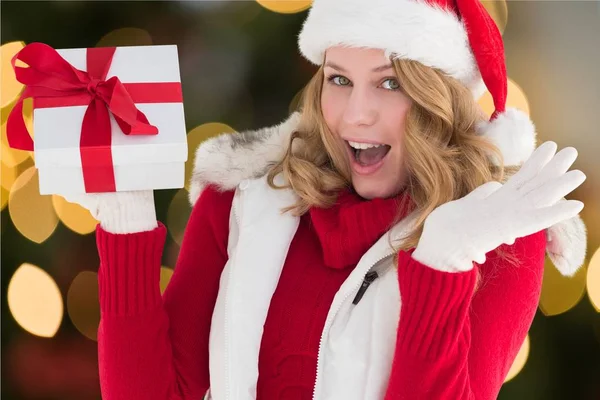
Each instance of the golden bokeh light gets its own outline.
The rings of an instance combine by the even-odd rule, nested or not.
[[[1,139],[0,145],[1,151],[0,156],[3,163],[10,167],[15,167],[24,161],[30,156],[30,152],[26,151],[13,149],[9,146],[7,137],[6,124],[2,124],[1,129]]]
[[[15,272],[8,285],[8,305],[11,313],[18,324],[27,331],[35,335],[43,337],[53,337],[59,329],[63,315],[63,302],[59,288],[51,276],[40,268],[31,264],[23,263]]]
[[[590,301],[596,310],[596,311],[600,312],[600,246],[595,252],[592,257],[590,261],[589,265],[587,269],[587,290]]]
[[[175,271],[171,268],[163,266],[162,268],[161,266],[160,277],[160,293],[163,294],[169,283],[172,276],[174,272]]]
[[[503,34],[507,24],[508,20],[508,8],[505,0],[483,0],[482,4],[496,24],[500,32]]]
[[[78,204],[67,202],[62,196],[54,195],[52,197],[52,203],[55,211],[58,217],[63,224],[73,231],[82,235],[85,235],[95,231],[98,221],[93,218],[89,211]]]
[[[521,371],[525,364],[527,360],[529,354],[530,348],[530,339],[528,334],[525,339],[506,377],[504,382],[507,382],[512,379]]]
[[[9,192],[15,182],[18,176],[17,169],[14,167],[10,167],[5,164],[3,159],[0,163],[1,165],[1,172],[0,179],[1,187]]]
[[[1,75],[0,86],[0,108],[8,107],[20,94],[23,88],[23,84],[17,81],[11,63],[12,57],[25,47],[25,43],[20,41],[4,43],[0,48]]]
[[[100,320],[100,315],[98,291],[98,273],[91,271],[81,271],[72,282],[68,291],[66,301],[68,314],[74,326],[85,336],[92,340],[97,340],[97,331]]]
[[[542,290],[539,307],[542,312],[547,316],[551,316],[565,313],[578,304],[584,295],[586,283],[586,277],[585,268],[581,268],[573,277],[566,277],[560,274],[560,273],[548,258],[546,260],[543,281]]]
[[[178,244],[181,245],[186,227],[191,213],[191,207],[188,198],[188,194],[186,190],[182,189],[176,193],[171,202],[167,211],[166,223],[169,232],[174,241]]]
[[[510,79],[508,79],[506,108],[516,108],[522,111],[528,116],[530,113],[530,107],[526,96],[522,88]],[[492,115],[494,108],[493,99],[489,91],[486,90],[484,94],[479,98],[478,103],[488,117]]]
[[[16,99],[15,101],[0,109],[0,121],[2,125],[5,125],[8,119],[8,117],[14,106],[15,103],[16,105]]]
[[[185,165],[185,186],[186,190],[189,190],[189,186],[195,159],[194,157],[197,147],[205,140],[223,133],[231,133],[236,131],[229,126],[225,124],[217,122],[211,122],[200,125],[193,129],[187,134],[188,154],[188,160]]]
[[[26,170],[17,178],[10,191],[8,205],[9,213],[13,223],[18,231],[26,238],[36,243],[42,243],[53,233],[57,226],[58,220],[52,204],[52,196],[42,196],[39,192],[38,174],[35,167],[31,167]]]
[[[102,37],[97,44],[96,47],[107,47],[130,46],[139,46],[152,45],[153,43],[150,34],[145,30],[137,28],[128,27],[114,30]]]
[[[277,13],[286,14],[291,14],[301,12],[307,10],[312,4],[312,0],[256,0],[260,5],[269,10]]]
[[[25,161],[29,157],[34,158],[34,152],[30,151],[14,149],[9,146],[7,135],[7,122],[8,116],[14,106],[12,102],[9,106],[2,109],[1,145],[1,152],[2,160],[9,165],[13,165],[15,166]],[[23,100],[23,108],[22,113],[25,124],[30,137],[34,138],[33,125],[33,100],[30,98]]]

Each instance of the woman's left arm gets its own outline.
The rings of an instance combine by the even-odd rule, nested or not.
[[[490,400],[495,398],[531,324],[539,299],[546,245],[545,230],[557,223],[577,215],[583,207],[583,203],[563,198],[583,183],[586,175],[577,170],[567,172],[577,157],[576,149],[567,148],[556,154],[556,143],[546,142],[540,146],[513,176],[504,184],[489,182],[480,186],[464,197],[441,205],[431,212],[425,221],[418,245],[414,251],[400,253],[398,275],[402,302],[394,361],[386,399],[417,399]],[[511,267],[509,262],[496,257],[494,249],[509,249],[520,261],[520,265]],[[481,287],[475,292],[478,270],[483,277]]]
[[[515,256],[519,261],[519,265],[514,266],[493,252],[489,253],[486,263],[466,272],[446,272],[431,268],[414,259],[411,252],[400,252],[398,275],[402,299],[401,315],[397,333],[397,341],[392,369],[385,400],[414,399],[495,400],[531,324],[536,311],[541,288],[546,239],[543,231],[516,240],[512,246],[502,246],[505,251]],[[474,295],[478,270],[481,275],[481,282]]]

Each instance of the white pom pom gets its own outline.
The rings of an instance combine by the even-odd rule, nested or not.
[[[523,112],[514,108],[507,108],[504,113],[500,114],[491,122],[487,121],[477,124],[477,131],[483,136],[489,138],[492,143],[498,147],[503,156],[505,166],[519,165],[529,158],[536,146],[536,139],[535,126],[528,116]]]
[[[549,257],[557,269],[562,275],[570,277],[574,275],[584,263],[586,255],[587,243],[587,234],[585,225],[579,215],[568,220],[563,221],[547,229],[547,236],[548,240],[546,250]]]

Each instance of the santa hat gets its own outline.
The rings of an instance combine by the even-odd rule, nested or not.
[[[415,60],[427,66],[438,69],[461,82],[470,89],[475,98],[479,98],[487,88],[493,99],[495,109],[489,121],[478,125],[477,129],[481,135],[489,138],[500,150],[503,155],[505,165],[517,165],[526,160],[535,148],[535,127],[527,115],[517,109],[506,109],[507,91],[507,81],[503,41],[497,26],[479,0],[315,0],[299,35],[299,49],[303,56],[315,65],[323,63],[326,49],[333,46],[344,46],[383,49],[388,57]]]

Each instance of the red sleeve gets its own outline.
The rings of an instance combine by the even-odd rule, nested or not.
[[[160,292],[159,281],[162,253],[167,229],[161,224],[154,231],[116,236],[97,228],[97,242],[100,259],[99,288],[101,318],[98,334],[99,370],[102,398],[114,400],[169,400],[202,399],[209,386],[208,357],[208,341],[212,314],[218,291],[220,276],[227,259],[227,244],[229,221],[233,192],[219,192],[207,187],[193,208],[186,230],[173,276],[162,298]]]
[[[524,340],[534,318],[541,290],[544,264],[546,239],[543,231],[516,241],[514,245],[502,247],[518,259],[518,265],[514,265],[493,252],[489,253],[486,263],[468,272],[458,273],[440,272],[418,262],[411,257],[412,252],[400,254],[398,274],[402,301],[394,360],[385,400],[432,399],[475,400],[489,400],[496,399],[505,378]],[[478,269],[481,274],[480,284],[474,294]]]

